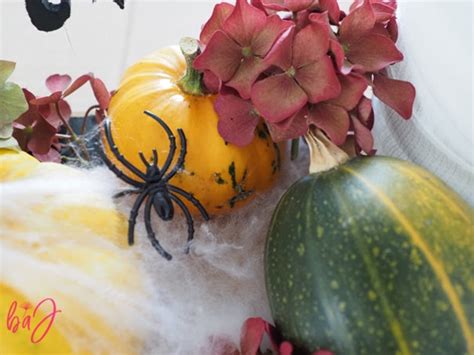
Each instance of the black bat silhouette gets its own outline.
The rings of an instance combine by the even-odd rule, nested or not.
[[[59,4],[54,4],[47,0],[25,0],[26,8],[31,21],[38,30],[48,32],[56,30],[62,27],[71,14],[71,0],[61,0]],[[122,9],[124,9],[125,0],[112,0]]]

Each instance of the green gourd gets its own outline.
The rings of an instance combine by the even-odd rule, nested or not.
[[[401,160],[385,157],[360,157],[349,160],[346,154],[330,143],[321,132],[306,136],[312,152],[312,173],[295,183],[282,197],[274,213],[267,239],[265,255],[266,285],[274,321],[285,339],[289,340],[305,354],[321,348],[330,349],[338,355],[474,354],[474,256],[473,209],[436,177],[422,168]]]

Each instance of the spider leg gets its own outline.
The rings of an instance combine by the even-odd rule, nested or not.
[[[173,133],[167,124],[160,118],[156,115],[148,111],[144,111],[144,113],[158,122],[165,131],[167,133],[170,144],[169,152],[164,164],[160,170],[161,170],[160,178],[167,171],[171,164],[172,160],[173,160],[176,149],[176,142],[175,137]]]
[[[170,192],[170,197],[182,210],[185,215],[187,220],[188,230],[188,236],[187,245],[185,251],[186,254],[189,253],[189,243],[193,240],[194,236],[194,225],[192,217],[189,211],[183,202],[176,196],[171,193]]]
[[[139,152],[140,159],[141,159],[145,166],[145,167],[149,168],[147,167],[150,167],[150,165],[148,161],[146,159],[143,153],[144,152]]]
[[[158,157],[157,150],[155,149],[152,150],[153,156],[153,165],[156,166],[157,166],[158,162]]]
[[[176,164],[172,169],[163,179],[165,181],[169,181],[182,167],[183,166],[187,150],[186,138],[182,129],[177,129],[180,138],[181,148],[177,163]]]
[[[119,151],[114,141],[111,132],[110,125],[110,121],[108,118],[104,123],[104,128],[107,141],[112,152],[118,161],[121,163],[133,173],[140,178],[144,180],[146,179],[146,178],[145,174],[138,169],[132,164],[128,161],[125,158]]]
[[[99,149],[99,155],[100,153],[102,159],[109,169],[120,179],[126,183],[139,188],[143,186],[143,183],[134,180],[126,175],[113,164],[108,158],[102,149]]]
[[[148,236],[149,239],[152,245],[158,252],[161,256],[168,260],[172,260],[172,255],[170,254],[166,251],[164,249],[156,238],[156,237],[151,224],[151,209],[153,200],[151,196],[149,196],[146,203],[145,208],[145,212],[144,220]]]
[[[128,235],[128,244],[133,246],[134,242],[134,233],[136,221],[139,211],[140,208],[146,197],[150,194],[151,190],[151,187],[148,188],[142,191],[135,201],[133,206],[130,212],[129,218]]]
[[[112,197],[115,199],[120,198],[127,195],[136,193],[140,193],[141,191],[142,190],[132,189],[126,189],[128,190],[124,190],[120,192],[119,192]]]
[[[169,184],[168,187],[169,190],[178,194],[189,200],[200,212],[203,218],[204,218],[207,222],[210,218],[207,212],[200,202],[191,194],[175,186]]]

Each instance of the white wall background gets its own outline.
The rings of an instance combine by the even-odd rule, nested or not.
[[[17,68],[12,79],[22,86],[29,88],[35,93],[47,93],[43,83],[47,76],[54,73],[67,73],[74,77],[91,71],[105,81],[111,90],[116,87],[125,68],[153,50],[165,46],[177,44],[180,38],[186,36],[198,36],[201,26],[211,14],[214,5],[219,0],[126,0],[125,10],[121,10],[110,0],[98,0],[93,5],[92,0],[72,0],[71,16],[62,29],[47,33],[38,31],[31,23],[27,14],[23,0],[0,0],[0,58],[17,62]],[[71,97],[73,111],[80,112],[87,108],[94,101],[88,90],[84,89]]]

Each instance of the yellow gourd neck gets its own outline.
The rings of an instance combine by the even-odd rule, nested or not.
[[[186,62],[186,71],[183,77],[178,81],[178,85],[183,92],[190,95],[200,96],[204,95],[204,91],[202,83],[202,74],[193,68],[193,64],[194,60],[200,53],[199,44],[197,40],[189,37],[186,37],[180,40],[180,48],[185,58]]]
[[[323,172],[331,169],[349,160],[349,155],[329,140],[327,136],[323,132],[316,128],[312,131],[311,127],[306,134],[305,139],[309,147],[310,153],[310,166],[309,170],[310,174]]]

